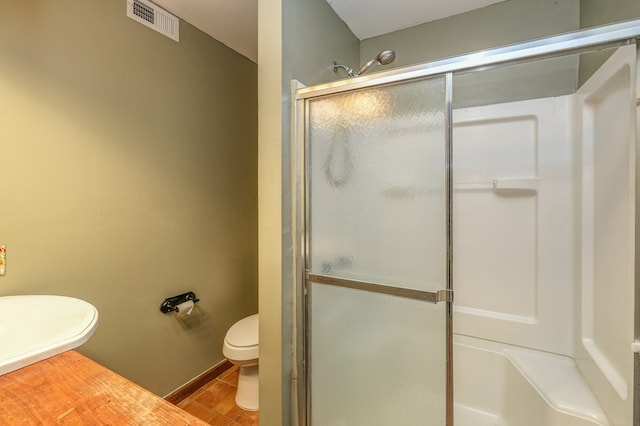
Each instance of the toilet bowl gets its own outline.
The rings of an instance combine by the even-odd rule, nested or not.
[[[259,353],[258,322],[258,313],[240,320],[230,327],[225,337],[223,347],[223,355],[232,363],[239,366],[239,377],[235,400],[237,405],[246,410],[255,411],[259,409],[259,400],[258,357]]]

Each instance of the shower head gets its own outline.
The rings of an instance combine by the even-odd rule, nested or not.
[[[350,67],[344,65],[338,64],[334,61],[332,65],[333,71],[337,73],[337,69],[341,68],[345,70],[350,78],[359,76],[368,70],[372,67],[376,65],[387,65],[391,63],[395,60],[395,51],[391,50],[383,50],[374,58],[369,61],[364,65],[356,72]]]
[[[395,51],[391,50],[382,50],[376,57],[372,59],[364,65],[357,71],[356,75],[361,75],[372,67],[376,65],[387,65],[391,63],[395,60]]]
[[[384,50],[379,53],[376,58],[382,66],[383,65],[387,65],[391,63],[395,60],[396,55],[394,50]]]

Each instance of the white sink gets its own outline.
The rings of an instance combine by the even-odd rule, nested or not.
[[[70,297],[49,295],[21,295],[0,297],[0,375],[10,372],[61,353],[79,346],[88,340],[94,332],[97,325],[98,313],[94,306],[82,300]]]

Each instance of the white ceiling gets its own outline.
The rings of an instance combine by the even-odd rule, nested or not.
[[[326,0],[348,26],[357,38],[362,40],[395,31],[487,6],[505,0],[395,0],[391,1],[387,0]]]
[[[258,0],[152,0],[158,5],[181,18],[212,37],[253,61],[257,63],[258,53]]]
[[[483,7],[506,0],[326,0],[356,36],[361,40]],[[257,14],[258,0],[152,0],[157,4],[183,19],[239,53],[257,63]]]

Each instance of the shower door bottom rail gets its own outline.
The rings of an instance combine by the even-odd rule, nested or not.
[[[308,282],[312,282],[371,292],[401,297],[419,300],[435,304],[442,302],[453,302],[453,290],[446,289],[438,290],[434,292],[398,287],[375,283],[328,276],[309,273],[311,272],[306,270],[306,278]]]

